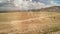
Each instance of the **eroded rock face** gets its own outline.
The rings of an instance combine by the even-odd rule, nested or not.
[[[60,26],[60,13],[56,13],[54,12],[52,13],[52,12],[15,12],[15,13],[3,13],[3,14],[0,14],[1,17],[0,17],[0,20],[2,18],[3,19],[3,18],[7,20],[4,21],[5,24],[7,23],[8,24],[10,25],[6,28],[6,29],[4,29],[5,31],[4,32],[8,32],[9,34],[47,34],[51,32],[59,31],[60,30],[60,27],[59,26]],[[11,27],[11,29],[9,29],[9,27]],[[5,18],[3,17],[5,15]],[[1,30],[3,32],[3,31]],[[1,15],[2,15],[2,16]],[[5,22],[6,22],[6,23]],[[1,28],[0,29],[1,29]],[[7,28],[8,28],[8,29]],[[9,31],[8,30],[9,30]]]

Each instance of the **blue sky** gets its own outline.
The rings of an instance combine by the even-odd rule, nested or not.
[[[60,5],[60,0],[34,0],[32,1],[41,2],[48,5],[50,4],[54,5],[52,4],[59,5]]]
[[[15,7],[19,7],[19,9],[23,9],[21,10],[27,9],[27,10],[32,8],[33,9],[38,9],[47,7],[52,6],[58,5],[57,6],[59,5],[60,7],[60,0],[34,0],[32,2],[28,1],[30,2],[22,2],[22,4],[20,0],[15,0],[15,3],[10,3],[6,1],[8,0],[0,0],[0,10],[3,9],[1,10],[5,9],[3,10],[10,8],[10,10],[12,6],[12,9],[15,9]],[[33,2],[35,1],[35,3]],[[38,2],[40,3],[37,3]]]
[[[60,0],[56,0],[54,1],[58,4],[60,4]]]

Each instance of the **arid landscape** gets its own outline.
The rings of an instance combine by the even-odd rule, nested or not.
[[[26,11],[19,11],[21,12],[17,11],[5,12],[1,12],[0,15],[0,34],[60,34],[60,10],[57,10],[60,8],[58,7],[53,8],[55,7],[51,8],[46,9],[46,8],[40,10],[36,10]],[[48,10],[49,10],[49,11],[48,12]],[[34,13],[34,11],[35,11],[35,12]]]

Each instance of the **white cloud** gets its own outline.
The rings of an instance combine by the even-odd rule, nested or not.
[[[8,2],[6,5],[5,3],[1,8],[0,6],[0,11],[1,9],[4,10],[2,9],[7,10],[7,9],[10,10],[21,10],[19,9],[23,10],[34,9],[39,9],[47,7],[50,7],[50,5],[45,5],[44,3],[38,2],[27,1],[23,0],[25,1],[20,0],[16,0],[12,1],[14,0],[10,0],[8,1],[10,2],[6,1],[8,0],[5,1],[5,0],[2,1]],[[2,0],[1,0],[0,0],[1,2]],[[2,2],[2,4],[3,4],[3,3]],[[11,3],[9,4],[10,3],[9,2]]]
[[[52,1],[50,2],[52,6],[58,6],[59,5],[56,1]]]
[[[51,5],[55,5],[57,4],[53,1],[50,1]]]
[[[20,8],[21,9],[38,9],[48,7],[50,7],[44,4],[45,3],[38,2],[26,1],[19,0],[15,0],[14,2],[15,6]]]

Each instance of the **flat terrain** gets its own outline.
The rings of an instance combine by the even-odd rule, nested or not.
[[[60,32],[60,13],[58,12],[9,12],[7,13],[0,13],[0,34],[59,34]]]

